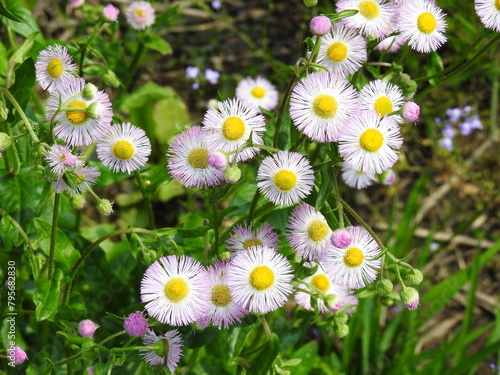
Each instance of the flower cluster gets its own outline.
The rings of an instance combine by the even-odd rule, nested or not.
[[[475,130],[482,130],[483,128],[478,114],[469,106],[465,106],[464,108],[451,108],[446,111],[446,116],[444,119],[438,118],[435,119],[436,124],[441,125],[442,138],[439,142],[439,146],[451,152],[453,149],[453,139],[456,135],[457,131],[463,136],[469,135]]]

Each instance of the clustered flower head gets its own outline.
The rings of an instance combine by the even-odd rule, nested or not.
[[[451,152],[453,149],[453,140],[458,132],[463,136],[470,135],[475,130],[482,130],[483,126],[477,113],[470,106],[466,106],[463,108],[449,108],[446,112],[446,116],[444,119],[438,118],[435,119],[436,124],[441,125],[442,138],[439,142],[439,146]]]

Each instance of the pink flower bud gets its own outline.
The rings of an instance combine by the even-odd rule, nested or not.
[[[338,248],[347,248],[350,244],[352,240],[352,236],[351,235],[347,230],[343,229],[338,229],[333,232],[330,239],[333,246],[337,247]]]
[[[416,103],[412,102],[407,102],[403,107],[403,113],[402,113],[405,120],[405,121],[410,122],[414,122],[418,120],[420,112],[420,108]]]
[[[126,333],[131,336],[138,337],[144,336],[148,329],[148,321],[143,315],[140,311],[136,311],[136,312],[131,314],[125,319],[124,326]]]
[[[78,325],[78,330],[80,334],[82,337],[86,337],[93,338],[94,333],[100,326],[96,324],[90,320],[87,320],[89,319],[81,321]]]
[[[310,28],[311,32],[315,35],[320,36],[324,35],[330,31],[332,25],[330,20],[328,17],[324,16],[317,16],[312,19],[310,23]]]
[[[207,158],[207,163],[208,161],[209,165],[219,170],[224,170],[227,166],[228,162],[228,158],[227,157],[223,152],[218,151],[214,151],[209,154]]]
[[[16,365],[16,366],[23,363],[26,359],[28,359],[26,352],[18,346],[15,346],[14,351],[14,365]]]
[[[120,10],[111,4],[108,4],[105,8],[104,6],[103,13],[104,17],[109,21],[115,22],[117,19],[120,12]]]

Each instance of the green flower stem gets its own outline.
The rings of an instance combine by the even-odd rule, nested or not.
[[[112,352],[116,353],[119,352],[136,351],[143,350],[154,350],[158,349],[157,347],[153,346],[129,346],[131,347],[114,348],[113,347]]]
[[[208,231],[206,231],[203,235],[203,265],[207,267],[209,265],[208,262],[208,255],[210,246],[208,236]],[[206,219],[203,220],[203,225],[207,225],[208,224],[208,220]]]
[[[5,96],[12,104],[17,111],[24,123],[32,139],[35,143],[39,143],[40,141],[38,137],[34,131],[33,130],[31,124],[29,120],[22,109],[17,101],[13,96],[6,88],[2,87],[0,87],[0,92],[4,94]]]
[[[395,263],[396,275],[399,282],[403,290],[407,289],[407,288],[401,276],[401,275],[398,263]]]
[[[54,363],[53,366],[58,367],[65,365],[78,359],[82,356],[82,353],[78,353],[74,355],[73,356],[61,361],[57,362]],[[49,368],[45,373],[45,374],[50,373],[51,368]]]
[[[109,336],[100,342],[97,344],[101,346],[105,343],[116,337],[117,337],[127,332],[124,330],[117,332]]]
[[[337,174],[335,169],[333,167],[332,172],[334,178],[334,182],[335,194],[337,205],[339,217],[340,230],[344,228],[344,219],[343,206],[341,202],[341,198],[340,196],[337,178]]]
[[[492,71],[492,90],[490,102],[490,135],[494,136],[497,131],[498,111],[499,96],[500,82],[499,83],[500,70],[499,66],[500,62],[500,53],[496,52],[496,55],[494,59],[494,63]]]
[[[289,83],[287,87],[281,102],[278,113],[277,122],[276,122],[274,138],[273,143],[273,147],[276,148],[278,147],[280,130],[283,114],[287,103],[292,90],[294,87],[299,77],[296,74]]]
[[[274,153],[281,151],[280,149],[275,148],[263,145],[257,144],[253,144],[252,147],[255,147],[264,150]]]
[[[250,224],[253,220],[253,217],[255,210],[257,204],[259,199],[260,193],[259,189],[257,187],[257,189],[252,200],[249,213],[248,216],[248,221]]]
[[[94,29],[87,42],[83,46],[81,50],[79,68],[79,76],[83,78],[83,68],[85,57],[86,51],[87,53],[87,48],[89,47],[103,25],[105,21],[104,20],[100,20]]]
[[[308,61],[308,65],[313,64],[316,62],[320,48],[322,36],[317,36],[312,50]]]
[[[60,195],[56,193],[54,199],[54,206],[52,219],[52,223],[50,241],[49,259],[48,268],[48,281],[52,281],[54,270],[54,265],[55,247],[56,243],[57,223],[59,209]]]
[[[213,210],[214,222],[214,242],[213,249],[216,259],[219,259],[219,224],[220,226],[218,215],[218,210],[217,205],[215,202],[212,206]]]
[[[272,333],[269,326],[267,321],[265,315],[260,315],[260,318],[265,331],[266,335],[268,338],[269,339],[271,337]]]
[[[127,85],[127,87],[129,86],[132,81],[140,59],[144,51],[145,47],[144,42],[140,41],[133,57],[129,70],[129,81]]]
[[[146,191],[147,187],[142,177],[142,176],[138,170],[135,170],[134,173],[140,189],[142,193],[145,204],[148,217],[149,225],[150,229],[155,229],[155,223],[153,210],[151,200],[150,198],[146,196]]]

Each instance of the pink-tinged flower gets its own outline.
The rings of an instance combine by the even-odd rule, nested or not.
[[[65,85],[52,92],[47,102],[46,114],[46,118],[49,122],[53,121],[58,122],[54,128],[54,134],[59,138],[65,141],[72,146],[85,146],[97,141],[105,135],[111,125],[113,113],[108,95],[103,91],[99,90],[92,99],[86,98],[82,93],[86,82],[81,78],[72,77],[67,80]]]
[[[157,346],[158,350],[140,349],[141,355],[147,363],[152,366],[158,365],[167,366],[170,372],[174,373],[182,354],[182,350],[181,348],[183,344],[182,338],[178,330],[174,329],[169,331],[162,335],[158,336],[156,334],[153,330],[149,330],[143,337],[142,340],[145,346]],[[157,352],[162,352],[161,357]]]
[[[359,107],[359,103],[357,91],[346,79],[329,72],[322,72],[318,73],[312,73],[300,81],[293,89],[290,100],[290,115],[296,127],[310,138],[319,142],[330,142],[337,141],[342,130],[343,124],[351,117],[357,113]]]
[[[417,309],[419,304],[419,294],[417,290],[413,288],[409,287],[404,287],[400,294],[401,300],[407,309],[412,311]]]
[[[349,226],[345,228],[351,233],[352,240],[347,248],[340,248],[332,246],[328,247],[324,257],[321,261],[322,266],[332,281],[343,287],[350,289],[357,289],[365,287],[367,283],[371,283],[376,279],[377,273],[381,263],[381,258],[375,259],[381,252],[381,250],[371,235],[362,227]]]
[[[72,0],[70,4],[71,8],[77,8],[84,4],[85,1],[83,0]]]
[[[28,359],[26,352],[21,348],[18,346],[16,346],[12,349],[8,349],[7,352],[7,356],[9,360],[10,361],[16,366],[21,364],[27,359]]]
[[[154,24],[155,20],[155,10],[149,2],[145,1],[134,1],[126,8],[125,14],[127,21],[134,29],[138,30],[142,30]]]
[[[141,301],[146,304],[145,307],[149,315],[157,319],[162,323],[174,326],[187,325],[196,321],[207,311],[210,297],[210,291],[207,287],[207,272],[201,264],[193,258],[183,255],[179,256],[171,255],[166,257],[162,257],[149,266],[145,273],[141,282]]]
[[[167,153],[168,165],[168,169],[173,179],[180,180],[181,184],[189,188],[194,186],[199,188],[218,185],[224,180],[222,171],[210,165],[208,161],[208,157],[213,148],[204,140],[204,132],[200,126],[194,126],[184,131],[178,135],[172,143]]]
[[[414,122],[418,120],[420,113],[420,109],[419,105],[413,102],[407,102],[403,107],[403,118],[408,122]]]
[[[111,4],[108,4],[105,8],[104,6],[103,13],[104,17],[109,21],[113,22],[117,21],[118,16],[120,12],[120,10]]]
[[[315,260],[321,258],[329,241],[332,231],[323,215],[313,207],[305,203],[296,207],[289,217],[287,225],[287,233],[286,235],[291,247],[293,248],[297,255],[309,260]]]
[[[327,17],[322,15],[320,16],[314,17],[310,22],[310,29],[313,34],[318,36],[322,36],[329,32],[332,26],[331,20]]]
[[[228,164],[228,157],[226,153],[219,151],[213,151],[208,155],[207,160],[210,165],[211,166],[219,170],[225,170]]]
[[[338,229],[334,231],[333,231],[330,239],[331,243],[334,247],[341,248],[347,248],[350,244],[352,241],[352,237],[350,233],[345,229]]]
[[[88,319],[81,321],[78,325],[78,330],[80,334],[82,337],[93,338],[95,332],[100,326],[96,324],[92,321]]]
[[[69,147],[62,145],[55,144],[51,146],[45,158],[48,162],[53,174],[60,176],[64,173],[64,171],[70,168],[74,168],[72,169],[83,167],[84,163],[81,156],[73,154]]]
[[[352,188],[359,189],[363,189],[367,187],[372,185],[376,180],[375,173],[365,173],[362,171],[357,170],[353,168],[347,163],[343,161],[342,166],[342,171],[341,176],[346,185]]]
[[[397,176],[393,169],[388,169],[378,176],[380,182],[385,185],[392,185],[395,181],[397,178]]]
[[[375,48],[376,50],[381,51],[386,51],[392,53],[399,51],[399,50],[406,42],[405,38],[403,37],[399,34],[397,34],[383,39]]]
[[[381,173],[385,170],[391,168],[398,159],[397,150],[402,146],[402,140],[399,127],[395,126],[393,122],[384,117],[382,119],[375,111],[362,111],[359,115],[355,117],[346,124],[339,140],[339,153],[350,166],[356,170],[366,173]]]
[[[278,235],[274,232],[272,227],[266,224],[262,225],[262,227],[252,227],[251,223],[250,225],[246,226],[239,225],[234,228],[234,233],[227,240],[228,245],[227,249],[236,253],[232,254],[237,256],[238,252],[247,250],[252,247],[257,246],[263,246],[278,249],[279,240]]]
[[[223,262],[215,262],[212,266],[207,268],[208,286],[211,292],[209,307],[199,319],[198,324],[200,328],[206,328],[211,323],[220,329],[228,327],[235,322],[240,322],[243,317],[248,313],[248,310],[235,302],[233,298],[233,292],[229,287],[227,283],[227,273],[230,266],[229,262],[225,261]]]
[[[131,336],[138,337],[144,336],[148,329],[148,320],[144,316],[142,312],[136,311],[135,313],[131,313],[124,321],[124,328],[127,334]]]
[[[250,312],[267,313],[275,310],[284,305],[293,288],[290,282],[293,277],[291,265],[285,257],[277,252],[272,248],[261,246],[257,246],[240,253],[232,260],[227,272],[227,278],[228,286],[232,292],[235,302],[243,306],[247,307]]]
[[[83,167],[75,169],[71,171],[66,171],[66,174],[70,174],[70,176],[64,176],[53,182],[52,187],[55,189],[56,193],[61,193],[67,190],[71,195],[83,193],[87,190],[87,185],[94,185],[100,175],[100,173],[97,167],[93,167],[83,166]],[[70,178],[75,185],[72,187],[68,185]],[[68,183],[66,183],[63,177],[65,177],[68,179]]]
[[[77,74],[77,69],[75,64],[73,63],[72,58],[65,46],[56,45],[50,46],[40,52],[35,63],[36,77],[37,81],[43,89],[52,92],[62,87],[65,87],[72,77]]]

